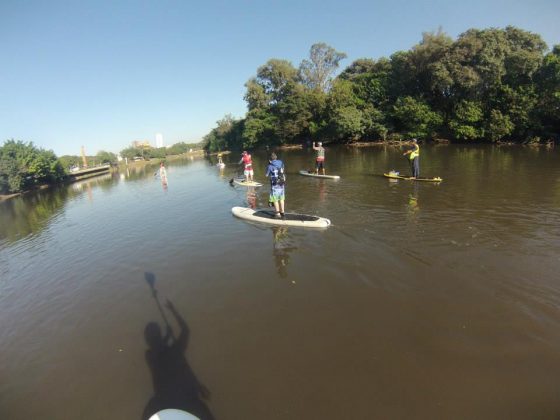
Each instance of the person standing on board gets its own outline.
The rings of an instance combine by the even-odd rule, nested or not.
[[[412,138],[411,143],[412,147],[403,154],[403,157],[407,155],[410,163],[412,175],[413,178],[418,178],[420,174],[419,164],[419,160],[420,150],[416,138]]]
[[[280,218],[284,218],[285,190],[285,180],[284,165],[282,161],[278,159],[276,154],[274,152],[270,154],[269,164],[267,167],[265,176],[270,177],[271,189],[269,197],[269,202],[274,204],[275,209],[275,217]]]
[[[324,161],[325,159],[325,150],[322,146],[322,142],[316,142],[316,146],[314,141],[313,145],[313,149],[317,152],[316,157],[316,167],[315,174],[318,175],[321,168],[322,172],[322,175],[325,175]]]
[[[240,159],[239,164],[243,164],[244,166],[244,170],[245,182],[253,182],[253,178],[254,172],[252,166],[252,160],[251,156],[247,151],[243,151],[241,161]]]
[[[163,184],[167,184],[167,174],[165,166],[163,160],[160,164],[159,173],[161,181]]]

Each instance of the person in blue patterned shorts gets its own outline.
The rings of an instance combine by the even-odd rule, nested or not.
[[[276,212],[275,217],[280,218],[284,218],[285,188],[285,180],[286,180],[283,162],[277,158],[276,153],[271,153],[265,176],[270,177],[271,189],[269,197],[269,202],[273,204]]]

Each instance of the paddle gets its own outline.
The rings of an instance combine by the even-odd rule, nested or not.
[[[239,166],[237,172],[236,170],[236,175],[234,176],[240,177],[242,175],[239,170]],[[231,186],[232,185],[233,187],[234,178],[231,178],[229,182]]]

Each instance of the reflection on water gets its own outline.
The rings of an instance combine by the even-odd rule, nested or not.
[[[297,175],[315,159],[311,149],[278,152],[288,170],[287,204],[290,211],[329,217],[334,224],[324,231],[257,225],[232,217],[232,206],[267,207],[268,187],[248,188],[227,185],[238,169],[236,159],[227,154],[223,173],[204,159],[170,162],[168,172],[171,189],[165,194],[154,165],[123,168],[117,175],[30,194],[0,204],[0,417],[9,419],[48,418],[96,419],[110,408],[114,418],[139,418],[164,405],[177,404],[210,417],[240,419],[372,418],[459,418],[556,418],[560,404],[560,283],[560,168],[556,152],[520,148],[447,146],[423,147],[421,169],[426,176],[442,176],[441,184],[386,179],[381,175],[391,169],[405,173],[409,166],[399,147],[354,148],[338,147],[327,150],[328,172],[341,175],[339,183]],[[266,153],[253,153],[256,181],[265,182]],[[158,290],[174,301],[168,308],[160,304],[151,272],[158,272]],[[152,288],[152,296],[137,284],[144,276]],[[202,381],[213,391],[208,401]]]
[[[104,189],[112,187],[116,175],[110,174],[106,174],[83,180],[67,185],[25,194],[0,203],[0,240],[15,241],[33,233],[38,233],[47,226],[51,219],[61,212],[67,201],[75,198],[85,193],[89,202],[93,204],[94,198],[93,189],[98,188]]]
[[[297,250],[293,240],[290,236],[288,228],[283,226],[276,226],[271,228],[273,235],[273,255],[277,273],[283,278],[287,278],[288,274],[287,268],[290,260],[290,253]],[[291,280],[293,284],[297,281]]]
[[[255,191],[255,187],[247,187],[247,191],[246,196],[247,205],[249,208],[256,209],[257,207],[257,196]]]
[[[418,182],[414,182],[412,187],[412,191],[408,197],[407,212],[409,221],[413,221],[417,216],[420,209],[419,196],[419,192],[420,186]]]
[[[71,185],[72,190],[78,193],[85,191],[87,195],[89,203],[93,203],[93,187],[107,188],[111,188],[112,180],[117,180],[120,178],[115,174],[109,173],[102,175],[98,176],[79,181],[72,184]]]
[[[51,219],[59,213],[67,202],[84,194],[90,204],[95,200],[95,190],[109,191],[119,182],[144,180],[152,173],[159,178],[159,172],[153,172],[155,165],[143,165],[134,167],[124,166],[120,172],[106,174],[81,180],[67,185],[63,185],[22,195],[6,201],[0,202],[0,241],[5,240],[12,242],[33,233],[38,233],[47,226]],[[167,175],[161,181],[162,188],[165,193],[168,188]]]
[[[319,182],[319,198],[320,202],[325,202],[326,198],[327,198],[326,181],[322,179],[320,179]]]
[[[51,218],[61,211],[67,198],[72,192],[65,188],[62,188],[55,192],[47,191],[42,191],[13,198],[4,202],[0,203],[0,240],[5,240],[12,242],[27,236],[27,235],[41,231],[48,223]]]

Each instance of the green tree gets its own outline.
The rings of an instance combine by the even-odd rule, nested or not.
[[[336,136],[340,139],[358,140],[364,134],[365,128],[363,114],[360,110],[352,106],[343,106],[335,109],[333,117],[333,124]]]
[[[252,78],[245,84],[246,90],[247,88],[244,98],[248,105],[249,111],[254,110],[258,110],[267,109],[270,105],[272,98],[272,94],[265,91],[265,84],[259,82],[258,78]]]
[[[449,123],[450,128],[454,138],[462,140],[472,140],[482,138],[484,133],[482,126],[483,112],[479,103],[464,100],[459,102],[455,108],[451,121]]]
[[[297,142],[307,136],[316,127],[311,124],[315,109],[314,105],[318,104],[317,97],[308,92],[299,81],[297,70],[286,60],[271,59],[264,65],[258,68],[256,77],[252,78],[246,83],[247,91],[245,95],[249,110],[245,121],[239,123],[239,127],[242,128],[241,139],[244,147],[253,147],[262,142],[269,144],[280,144]],[[209,143],[219,141],[220,136],[215,137],[208,138]]]
[[[289,94],[281,101],[276,104],[272,109],[273,115],[275,115],[277,121],[276,140],[278,144],[291,143],[296,143],[304,138],[309,131],[312,114],[309,107],[308,97],[307,92],[303,86],[299,84],[291,84]]]
[[[531,85],[518,86],[514,88],[508,85],[501,85],[492,98],[488,102],[492,108],[499,109],[502,113],[508,116],[513,125],[513,135],[521,139],[526,137],[538,127],[538,119],[534,117],[537,110],[538,98],[535,86]]]
[[[330,132],[328,134],[333,140],[348,141],[353,141],[368,137],[385,138],[387,131],[383,122],[384,118],[382,113],[375,107],[369,97],[364,98],[355,92],[365,93],[360,88],[362,85],[349,80],[340,78],[334,82],[327,101],[327,115],[329,123]]]
[[[268,101],[266,105],[271,106],[276,104],[286,97],[292,89],[293,85],[297,84],[298,80],[298,72],[288,60],[271,59],[264,65],[258,68],[256,78],[250,80],[250,86],[254,86],[255,83],[261,86],[264,96]]]
[[[247,89],[244,98],[248,105],[248,110],[244,126],[243,135],[243,142],[244,148],[251,148],[256,146],[261,141],[272,142],[275,134],[276,119],[271,113],[272,95],[271,91],[267,92],[265,87],[269,84],[261,78],[256,77],[249,80],[245,85]],[[215,143],[218,139],[212,138],[207,141]]]
[[[443,107],[446,99],[449,95],[449,87],[452,82],[451,78],[445,67],[446,58],[454,41],[440,29],[436,32],[426,32],[422,34],[422,41],[413,47],[406,56],[407,65],[403,67],[408,73],[407,82],[407,95],[422,98],[432,106],[436,106]],[[393,76],[401,77],[402,75],[393,74]]]
[[[174,144],[168,149],[167,148],[168,155],[178,155],[183,154],[189,152],[190,149],[194,149],[200,146],[197,144],[188,144],[184,142],[179,142]]]
[[[322,43],[313,45],[308,59],[302,61],[298,72],[287,60],[273,59],[257,69],[257,74],[246,83],[247,116],[239,122],[243,147],[289,143],[318,137],[341,142],[363,139],[385,138],[390,134],[429,138],[439,135],[459,140],[482,140],[486,134],[492,142],[505,137],[519,141],[535,136],[560,137],[560,46],[545,55],[546,45],[539,35],[510,26],[505,28],[469,29],[454,40],[441,31],[423,33],[421,41],[407,51],[399,51],[387,58],[376,59],[362,58],[353,62],[333,80],[334,74],[345,55]],[[224,148],[240,142],[226,142],[225,137],[214,131],[206,142]]]
[[[164,159],[167,155],[167,150],[164,146],[160,148],[151,148],[145,151],[144,156],[150,159]]]
[[[49,184],[60,181],[64,176],[64,170],[53,151],[35,147],[32,142],[26,143],[21,141],[9,140],[0,148],[0,193],[19,192],[36,185]]]
[[[144,150],[139,148],[133,147],[129,147],[122,150],[121,149],[120,155],[124,158],[128,158],[126,159],[131,160],[136,157],[143,157],[144,151]]]
[[[361,76],[367,74],[375,73],[376,63],[374,59],[368,58],[360,58],[353,62],[341,72],[338,78],[352,81]]]
[[[101,150],[97,153],[96,158],[97,162],[101,163],[102,164],[110,164],[115,163],[117,162],[117,158],[115,154],[113,153]]]
[[[365,128],[363,118],[363,114],[359,107],[358,103],[360,100],[354,93],[353,89],[354,85],[351,81],[343,79],[337,79],[334,83],[327,99],[327,116],[329,123],[329,129],[326,135],[334,140],[355,140],[359,138],[363,135]]]
[[[508,45],[508,49],[504,60],[505,74],[502,83],[512,86],[530,85],[533,84],[533,77],[542,65],[544,54],[547,49],[547,45],[542,39],[540,35],[519,29],[512,26],[507,26],[504,31],[505,37]]]
[[[560,138],[560,45],[556,45],[551,52],[544,57],[542,65],[535,76],[535,83],[538,94],[538,101],[537,106],[540,122],[543,128],[543,134],[548,138],[553,137]]]
[[[514,125],[510,119],[507,115],[503,115],[499,110],[491,110],[489,119],[487,125],[486,132],[492,142],[498,141],[509,135],[514,130]]]
[[[64,155],[58,158],[58,159],[61,165],[65,171],[68,171],[71,167],[75,166],[79,166],[81,159],[79,156],[71,155]]]
[[[384,107],[387,103],[389,95],[391,70],[391,63],[387,58],[382,58],[376,61],[369,59],[358,59],[340,74],[339,79],[350,81],[354,84],[353,90],[356,97],[365,102],[370,103],[378,108]]]
[[[0,193],[4,194],[22,191],[25,185],[25,172],[21,171],[16,159],[0,157]]]
[[[211,130],[204,138],[204,149],[210,152],[223,151],[232,148],[238,149],[243,147],[242,133],[244,121],[235,119],[229,114],[217,122],[217,127]]]
[[[332,77],[339,66],[340,61],[347,57],[345,53],[337,51],[333,48],[324,43],[316,43],[310,48],[309,60],[303,60],[299,69],[299,75],[305,86],[311,89],[316,89],[323,92],[327,92],[330,88]]]
[[[431,138],[443,122],[443,118],[437,113],[431,110],[428,105],[409,96],[403,98],[399,98],[396,102],[393,108],[393,115],[396,121],[396,125],[406,136],[423,139],[427,138]]]
[[[274,143],[276,136],[277,118],[269,112],[269,109],[254,109],[249,111],[245,120],[243,134],[243,147],[250,149],[257,146],[260,143]]]
[[[484,100],[490,91],[501,85],[501,81],[506,72],[505,59],[509,47],[503,30],[493,28],[483,30],[471,29],[460,35],[457,41],[453,44],[449,56],[449,70],[454,82],[455,93],[461,99],[475,99]]]
[[[327,106],[328,95],[321,91],[317,90],[305,90],[305,100],[307,104],[308,118],[306,132],[302,133],[309,139],[316,139],[322,136],[328,124],[326,112]]]

